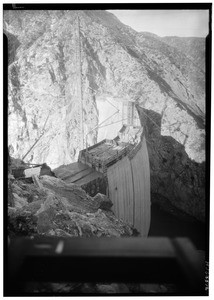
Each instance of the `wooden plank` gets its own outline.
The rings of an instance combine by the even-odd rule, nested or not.
[[[93,154],[96,153],[94,154],[102,153],[102,152],[107,150],[108,149],[112,147],[112,146],[111,144],[107,144],[105,143],[101,145],[88,151],[88,152],[92,154],[93,152]]]
[[[88,183],[94,180],[99,178],[103,178],[103,174],[96,171],[93,171],[93,172],[84,177],[79,179],[80,180],[75,181],[75,184],[79,185],[83,185]]]
[[[89,147],[88,148],[81,151],[82,153],[87,152],[93,149],[98,147],[100,145],[106,143],[107,140],[105,139],[103,140],[98,143],[96,143],[96,144]]]
[[[122,155],[126,150],[128,151],[130,147],[130,145],[126,143],[121,143],[118,145],[117,145],[113,143],[109,144],[103,144],[97,147],[92,149],[92,150],[87,152],[86,156],[90,156],[91,158],[91,160],[97,160],[97,161],[106,163],[112,161]]]
[[[66,178],[65,181],[67,181],[75,183],[82,178],[88,175],[89,174],[93,173],[94,171],[93,169],[88,167],[87,169],[83,170],[82,171],[77,173],[77,174],[72,175]]]
[[[36,167],[25,169],[24,172],[26,178],[29,177],[33,177],[31,176],[35,175],[39,176],[40,175],[41,167],[41,166],[37,167]]]
[[[77,162],[66,165],[62,166],[61,166],[58,168],[54,169],[54,172],[56,176],[64,180],[67,178],[76,174],[79,172],[80,172],[89,168],[87,165]]]

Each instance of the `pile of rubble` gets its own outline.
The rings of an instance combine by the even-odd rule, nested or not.
[[[99,237],[104,236],[113,237],[128,236],[132,236],[134,231],[132,227],[122,221],[116,218],[111,210],[112,203],[107,196],[98,193],[95,197],[91,197],[77,185],[71,183],[67,183],[60,179],[55,177],[47,167],[46,168],[49,172],[51,176],[47,175],[33,175],[25,178],[21,175],[17,176],[21,169],[28,168],[24,163],[16,160],[12,160],[9,169],[8,192],[8,233],[10,237],[21,236],[31,236],[38,235],[72,237],[90,237],[95,236]]]

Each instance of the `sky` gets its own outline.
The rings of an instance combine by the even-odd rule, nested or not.
[[[112,13],[123,23],[130,26],[135,30],[139,32],[145,31],[156,34],[162,37],[165,36],[195,37],[204,37],[208,34],[209,18],[209,10],[142,10],[107,10]]]

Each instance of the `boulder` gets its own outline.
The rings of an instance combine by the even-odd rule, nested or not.
[[[19,181],[15,181],[11,186],[12,192],[12,196],[15,206],[8,211],[9,236],[20,235],[40,235],[70,237],[88,237],[95,236],[100,237],[102,236],[109,237],[132,236],[134,232],[130,226],[121,220],[118,220],[109,209],[111,202],[106,196],[99,194],[93,198],[86,194],[82,189],[75,185],[66,183],[60,179],[44,175],[39,180],[40,184],[30,184]]]
[[[93,198],[94,202],[97,202],[98,208],[105,210],[110,210],[113,205],[112,201],[105,195],[100,193],[99,193],[94,197]]]

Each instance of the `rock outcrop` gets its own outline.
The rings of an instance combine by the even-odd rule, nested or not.
[[[5,32],[10,40],[11,54],[13,58],[9,60],[9,142],[11,155],[17,158],[23,158],[33,144],[37,143],[25,159],[34,163],[46,163],[53,168],[63,164],[71,163],[77,159],[81,143],[79,99],[77,85],[79,74],[82,80],[81,92],[83,101],[83,113],[84,135],[88,134],[88,145],[96,143],[99,129],[93,130],[99,122],[98,102],[102,99],[107,97],[115,101],[119,99],[137,101],[140,107],[146,110],[151,110],[161,117],[159,137],[153,136],[154,140],[150,147],[151,163],[159,141],[167,141],[169,148],[167,161],[171,163],[167,170],[162,162],[158,167],[162,171],[152,171],[153,191],[176,203],[176,205],[201,219],[203,214],[198,211],[204,211],[199,203],[204,201],[203,191],[205,151],[205,75],[203,66],[204,62],[203,52],[205,39],[184,40],[177,38],[162,38],[146,32],[138,33],[129,27],[121,23],[113,14],[103,11],[68,11],[20,11],[4,11],[4,24]],[[159,175],[167,177],[175,177],[169,190],[161,191],[166,188],[161,186],[163,180]],[[198,206],[191,209],[192,198]],[[183,157],[190,163],[189,169],[183,161]],[[182,204],[184,200],[189,202],[189,208]],[[81,62],[81,73],[78,67],[79,58]],[[152,122],[147,129],[151,131],[153,126]],[[199,61],[194,59],[201,52]],[[189,51],[180,51],[185,48]],[[158,161],[155,157],[154,164]],[[166,186],[169,181],[164,181]]]
[[[42,235],[51,236],[74,237],[90,237],[95,236],[100,237],[105,236],[110,237],[131,236],[134,232],[132,228],[121,220],[118,220],[110,209],[111,203],[109,199],[104,195],[98,194],[93,198],[88,195],[80,188],[73,184],[68,184],[57,178],[44,175],[39,178],[40,185],[38,186],[32,183],[27,183],[21,180],[10,179],[9,197],[12,199],[11,204],[8,208],[8,231],[11,238],[15,236],[29,236]]]

